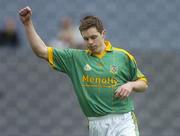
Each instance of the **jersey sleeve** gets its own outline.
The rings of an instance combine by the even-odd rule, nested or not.
[[[135,58],[131,55],[129,54],[128,56],[129,60],[129,64],[130,68],[129,66],[130,70],[131,80],[133,81],[138,80],[142,80],[146,82],[147,84],[148,82],[147,77],[140,71],[137,65]]]
[[[48,47],[48,59],[51,66],[58,71],[60,71],[64,73],[69,73],[71,68],[73,65],[73,53],[72,49],[58,49],[50,47]]]
[[[140,71],[138,67],[135,59],[130,53],[126,52],[125,53],[127,56],[128,61],[129,65],[130,79],[132,81],[138,80],[142,80],[146,82],[147,84],[148,82],[148,81],[145,75]]]

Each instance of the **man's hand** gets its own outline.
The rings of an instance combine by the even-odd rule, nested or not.
[[[129,82],[119,87],[116,91],[115,96],[120,98],[121,99],[127,98],[129,96],[133,89],[133,83],[131,82]]]
[[[26,7],[20,10],[19,11],[19,15],[21,20],[24,25],[26,25],[30,22],[32,14],[32,11],[30,7]]]

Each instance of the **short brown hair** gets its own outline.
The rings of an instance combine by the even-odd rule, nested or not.
[[[80,32],[84,31],[92,27],[95,27],[99,33],[103,33],[102,32],[104,29],[102,22],[98,17],[94,16],[90,15],[92,16],[87,16],[85,17],[81,20],[79,28]]]

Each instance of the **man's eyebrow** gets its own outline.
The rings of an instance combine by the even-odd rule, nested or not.
[[[90,38],[98,36],[96,35],[92,35],[88,37],[82,37],[85,38]]]

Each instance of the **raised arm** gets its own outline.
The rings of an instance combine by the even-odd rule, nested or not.
[[[26,7],[22,9],[19,12],[19,14],[21,21],[23,24],[26,34],[27,37],[31,47],[34,52],[37,56],[46,60],[48,60],[48,52],[47,47],[43,41],[42,40],[37,33],[35,29],[31,18],[32,14],[32,11],[30,7]]]

